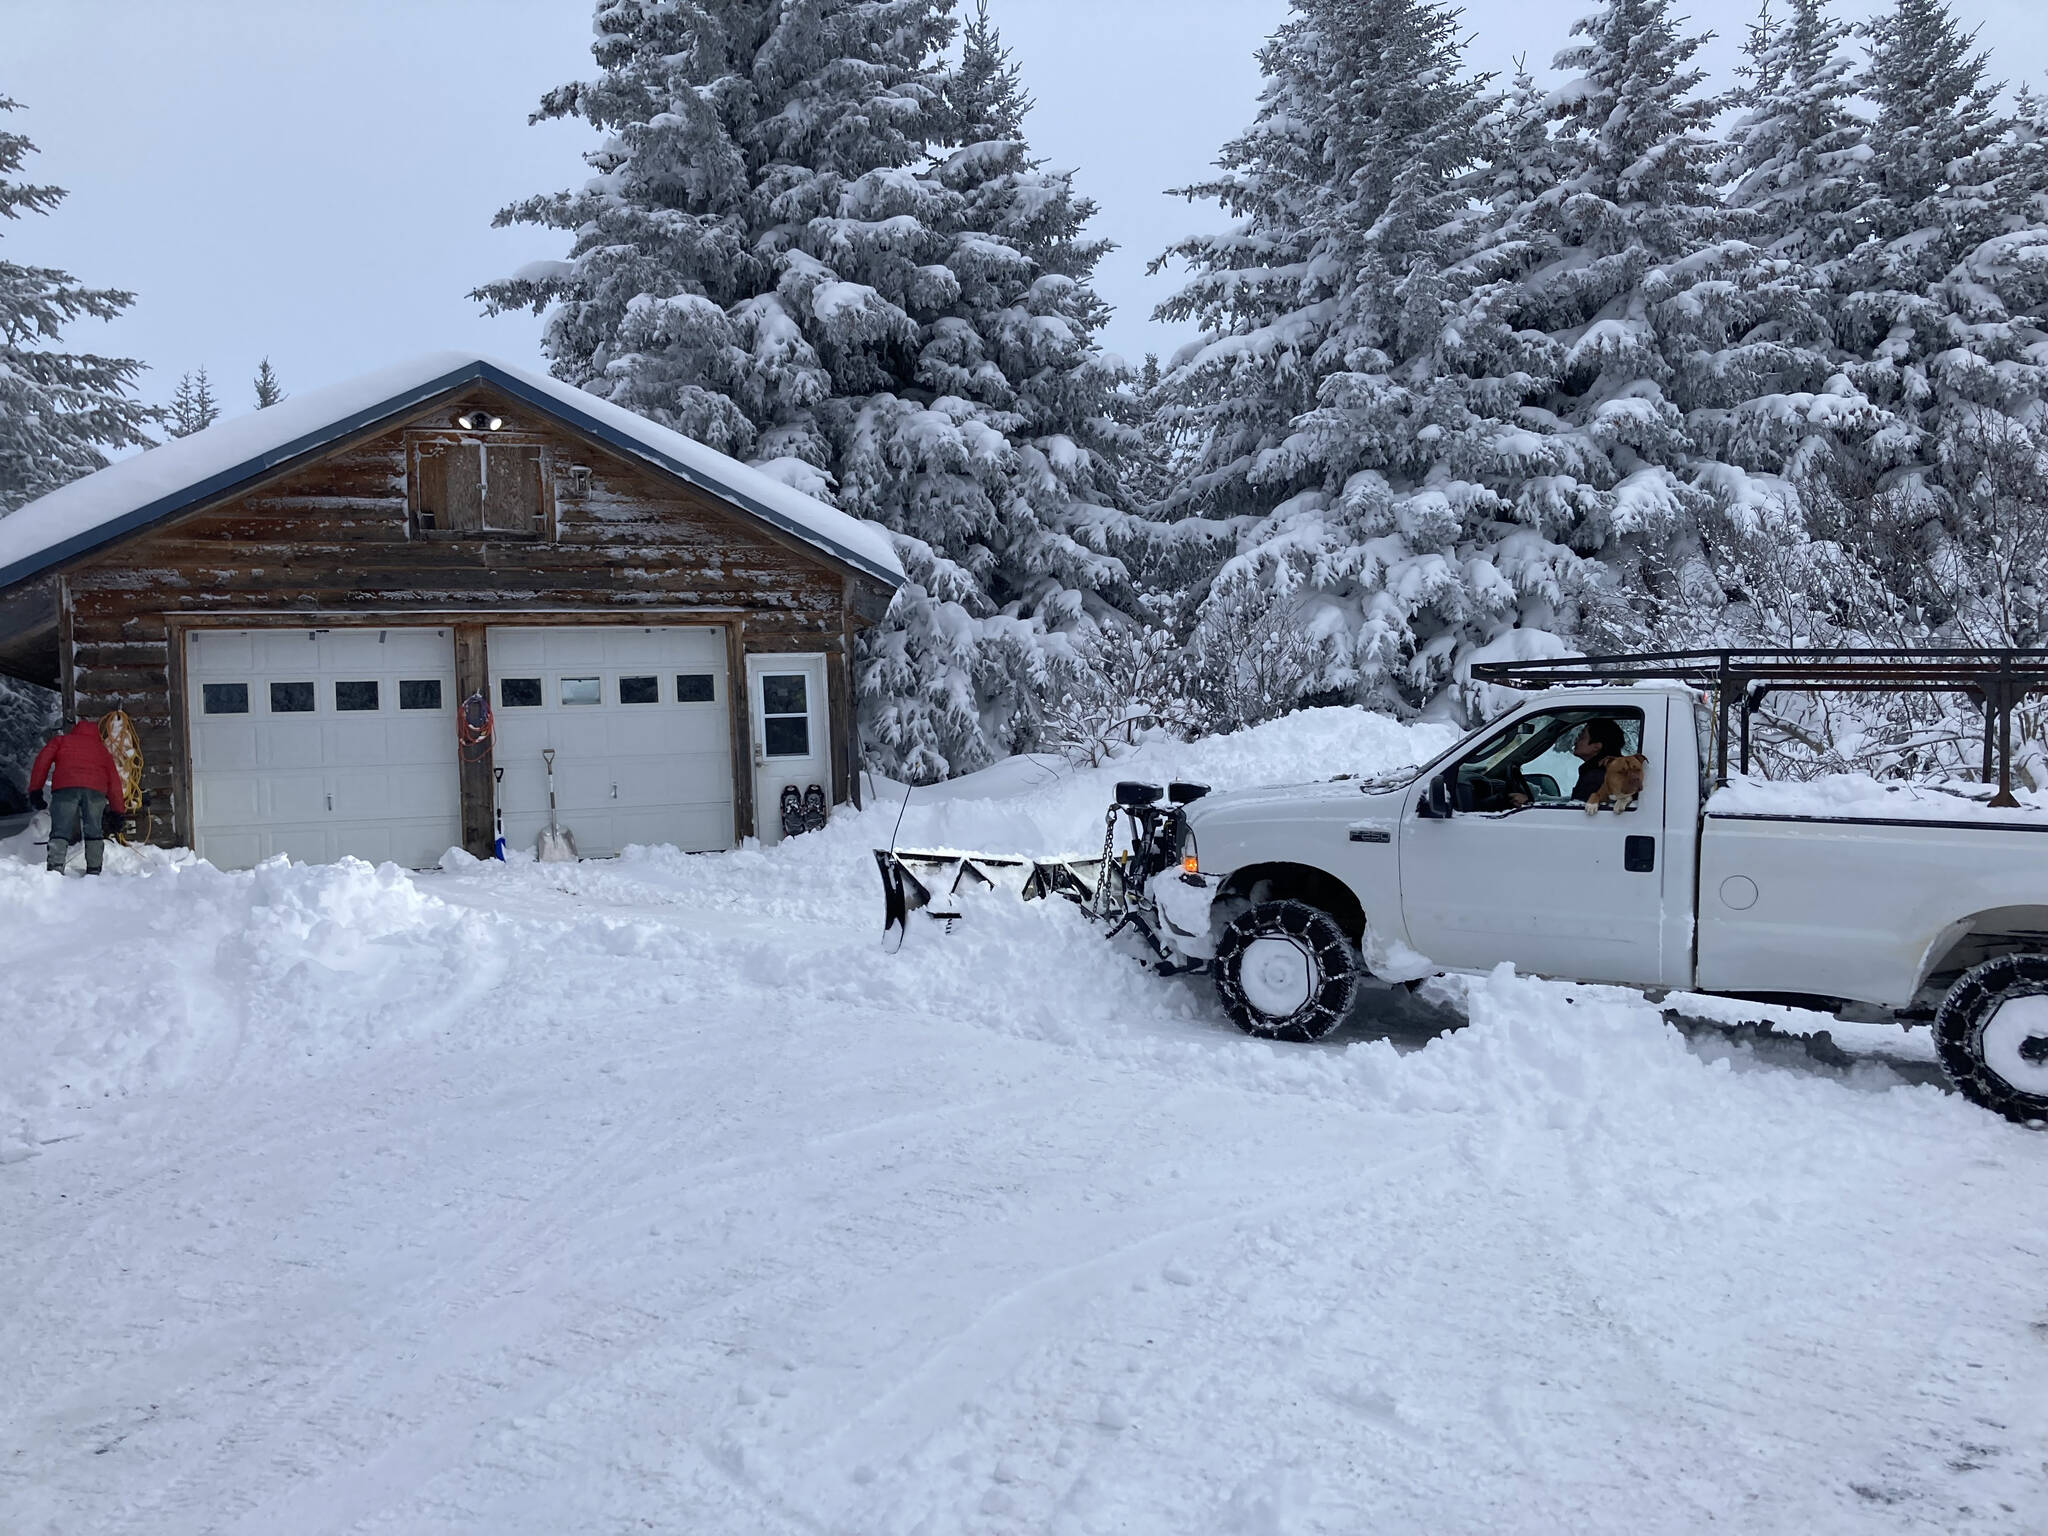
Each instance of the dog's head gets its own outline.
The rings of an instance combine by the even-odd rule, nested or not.
[[[1613,757],[1607,764],[1603,788],[1608,795],[1640,795],[1644,785],[1646,758],[1640,754]]]

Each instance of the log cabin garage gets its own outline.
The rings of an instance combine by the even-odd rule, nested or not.
[[[152,840],[237,868],[281,854],[314,863],[350,856],[424,867],[455,845],[488,856],[500,813],[509,846],[530,849],[548,818],[546,754],[551,753],[559,818],[587,857],[658,842],[702,852],[778,835],[781,792],[818,785],[834,805],[855,797],[857,751],[850,668],[855,631],[881,617],[904,576],[885,533],[726,456],[555,380],[486,359],[443,353],[282,403],[123,460],[0,519],[0,671],[62,691],[66,710],[129,712],[146,755]]]

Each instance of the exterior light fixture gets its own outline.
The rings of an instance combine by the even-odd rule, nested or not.
[[[477,410],[458,417],[457,425],[468,430],[480,432],[487,431],[494,432],[500,430],[504,424],[502,418],[481,410]]]

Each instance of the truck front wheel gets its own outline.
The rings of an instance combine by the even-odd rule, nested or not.
[[[1957,981],[1942,1002],[1934,1027],[1937,1049],[1944,1068],[1961,1093],[1979,1105],[2019,1122],[2048,1120],[2048,955],[2008,954],[1975,966]]]
[[[1283,900],[1258,903],[1234,919],[1221,938],[1213,967],[1219,996],[1232,1021],[1249,1035],[1299,1044],[1318,1040],[1334,1030],[1349,1014],[1365,969],[1336,920],[1301,901]]]

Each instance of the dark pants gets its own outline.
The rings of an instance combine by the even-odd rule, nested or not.
[[[51,831],[47,847],[47,869],[62,873],[71,842],[84,838],[87,873],[100,873],[104,856],[103,826],[108,797],[100,791],[82,788],[58,788],[50,796]]]

